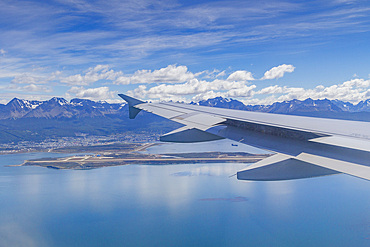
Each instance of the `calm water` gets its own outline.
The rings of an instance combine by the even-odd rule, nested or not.
[[[58,156],[61,154],[35,153],[0,156],[0,246],[370,246],[370,182],[344,175],[339,175],[321,178],[276,182],[245,182],[229,176],[246,167],[246,164],[229,164],[149,165],[135,165],[79,171],[67,170],[56,170],[34,167],[3,167],[5,165],[22,163],[24,159]],[[231,148],[229,143],[206,144],[208,149]],[[165,152],[174,148],[171,144],[159,147]],[[192,152],[192,145],[177,147]],[[151,152],[161,152],[156,146]]]

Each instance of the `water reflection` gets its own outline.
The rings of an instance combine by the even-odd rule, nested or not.
[[[247,164],[220,164],[159,165],[132,165],[80,171],[47,169],[32,167],[0,167],[0,246],[151,246],[155,245],[176,246],[223,246],[227,245],[244,246],[311,246],[315,245],[362,246],[369,246],[369,227],[370,187],[369,182],[344,175],[293,181],[269,182],[256,182],[240,181],[230,176],[237,171],[246,168]],[[0,164],[8,164],[23,159],[24,155],[10,157],[0,156]]]
[[[21,246],[38,247],[47,246],[46,242],[40,233],[36,231],[34,225],[32,226],[24,224],[20,224],[12,220],[4,220],[0,225],[0,246],[4,246],[23,247]]]

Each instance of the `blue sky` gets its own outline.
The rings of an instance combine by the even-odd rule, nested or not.
[[[127,93],[146,100],[173,100],[188,101],[205,99],[219,96],[235,98],[249,104],[267,104],[276,101],[311,98],[318,99],[328,98],[356,102],[370,98],[370,1],[350,0],[307,1],[166,1],[129,0],[125,1],[108,0],[102,1],[67,0],[41,1],[14,1],[0,0],[0,103],[6,103],[13,98],[45,100],[55,96],[71,99],[76,97],[113,102],[121,102],[116,93]]]

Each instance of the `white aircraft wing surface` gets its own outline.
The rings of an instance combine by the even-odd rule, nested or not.
[[[129,103],[129,115],[132,119],[142,110],[153,113],[184,125],[185,126],[164,135],[159,140],[170,142],[202,142],[226,138],[246,144],[271,151],[277,154],[251,165],[246,169],[237,173],[238,179],[245,180],[273,181],[313,177],[344,173],[370,181],[370,122],[353,121],[307,117],[245,111],[175,103],[147,103],[123,94],[118,95]]]

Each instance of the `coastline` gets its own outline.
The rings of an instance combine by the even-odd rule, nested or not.
[[[74,155],[61,158],[47,158],[30,160],[26,160],[21,164],[13,165],[9,165],[10,167],[29,166],[35,166],[56,169],[68,169],[81,170],[115,166],[135,164],[148,165],[188,164],[195,163],[254,163],[271,155],[267,154],[252,154],[244,152],[210,152],[196,153],[192,152],[186,153],[174,153],[152,154],[144,152],[149,148],[161,144],[159,143],[123,143],[119,144],[100,145],[80,147],[71,147],[53,150],[50,152],[57,153],[86,153],[83,155]]]

